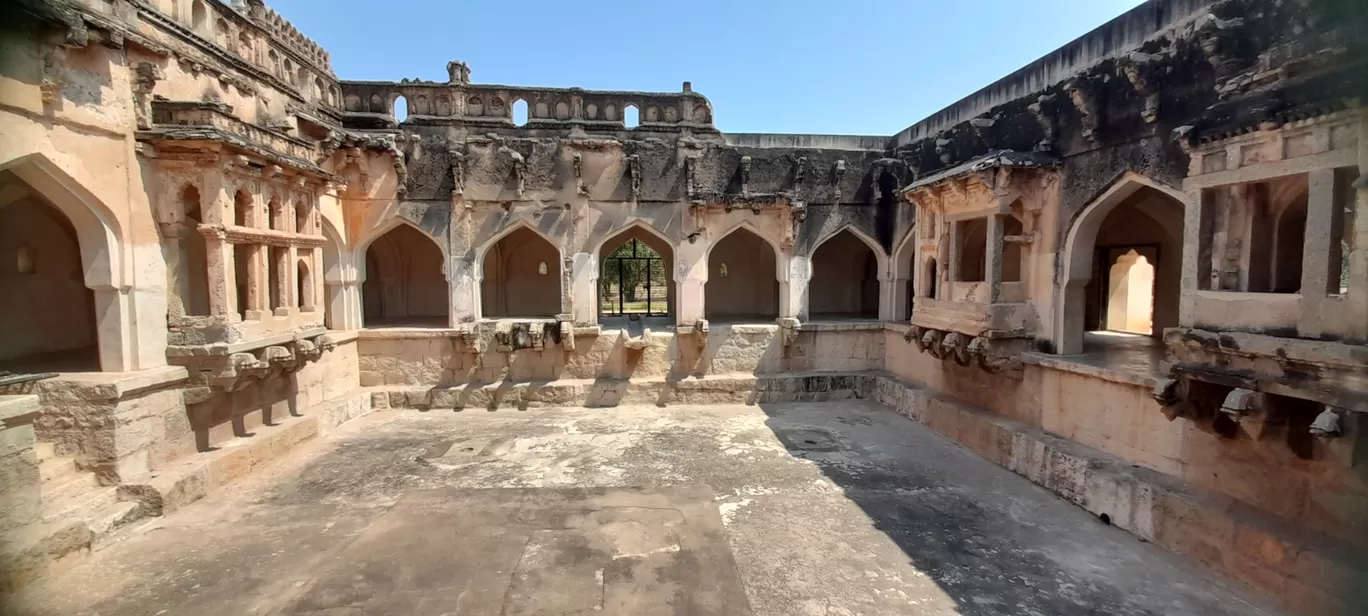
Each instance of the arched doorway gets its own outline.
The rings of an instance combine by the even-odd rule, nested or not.
[[[406,224],[401,224],[375,240],[366,248],[365,278],[362,288],[364,325],[368,327],[381,326],[416,326],[445,327],[448,322],[448,285],[443,271],[444,255],[436,243],[424,233]]]
[[[560,252],[552,242],[526,227],[519,227],[498,240],[483,256],[483,279],[481,284],[482,314],[485,318],[523,317],[552,318],[562,312],[562,281]]]
[[[738,227],[711,247],[708,256],[708,278],[705,284],[705,318],[721,322],[771,322],[779,317],[779,282],[777,278],[777,257],[773,246],[747,228]]]
[[[85,285],[81,249],[76,230],[71,221],[51,203],[25,189],[22,197],[7,204],[0,203],[0,369],[22,372],[67,371],[100,371],[94,292]],[[23,186],[1,178],[0,185]]]
[[[1074,354],[1085,352],[1085,344],[1107,344],[1107,338],[1088,336],[1086,332],[1142,333],[1158,339],[1165,328],[1177,326],[1181,285],[1182,244],[1185,205],[1171,191],[1133,174],[1120,181],[1080,214],[1067,238],[1065,255],[1066,277],[1057,336],[1057,353]],[[1148,332],[1142,332],[1146,314],[1149,322]]]
[[[813,319],[877,319],[879,300],[878,254],[862,239],[846,228],[822,243],[812,255],[812,276],[809,282],[808,293],[809,316]]]
[[[666,240],[640,226],[634,226],[615,235],[603,243],[599,251],[599,275],[598,286],[600,317],[665,317],[674,314],[673,269],[673,249]]]

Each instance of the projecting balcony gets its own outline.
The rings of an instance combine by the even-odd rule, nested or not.
[[[263,127],[241,120],[233,114],[233,107],[224,103],[189,101],[172,101],[161,100],[152,102],[153,118],[152,128],[138,132],[138,139],[145,141],[168,142],[214,142],[267,159],[275,163],[303,170],[320,171],[315,163],[318,151],[314,142],[287,135],[275,129]]]

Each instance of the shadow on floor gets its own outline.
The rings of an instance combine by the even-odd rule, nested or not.
[[[1187,565],[1094,517],[1021,478],[932,433],[907,441],[907,433],[883,424],[907,420],[895,415],[888,420],[827,405],[760,404],[767,417],[766,424],[793,456],[811,461],[906,555],[913,567],[927,575],[954,601],[961,615],[1049,614],[1062,616],[1092,614],[1170,615],[1174,614],[1273,613],[1231,599],[1231,592],[1195,573],[1189,586],[1181,574]],[[1178,564],[1154,567],[1156,559]]]

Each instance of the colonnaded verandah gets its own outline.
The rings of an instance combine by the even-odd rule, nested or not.
[[[1152,0],[894,135],[723,134],[714,127],[714,107],[686,81],[676,93],[478,84],[466,63],[450,61],[446,81],[346,81],[333,74],[328,53],[259,0],[20,0],[5,8],[0,55],[0,468],[5,593],[16,593],[83,560],[130,528],[212,496],[309,440],[373,411],[873,400],[1231,585],[1296,613],[1351,613],[1368,543],[1368,486],[1363,473],[1368,386],[1368,222],[1368,123],[1360,22],[1326,18],[1320,0]]]

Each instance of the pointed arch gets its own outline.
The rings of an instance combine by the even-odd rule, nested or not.
[[[918,230],[914,224],[901,239],[895,243],[888,265],[890,298],[886,300],[889,312],[884,316],[891,320],[907,322],[910,318],[916,295],[915,287],[918,262],[917,235]]]
[[[392,216],[369,230],[363,238],[357,243],[356,248],[352,251],[354,264],[356,265],[360,281],[366,280],[365,253],[376,240],[400,226],[406,226],[411,227],[433,243],[443,255],[443,271],[446,272],[445,261],[448,257],[446,249],[435,237],[414,222],[397,216]]]
[[[809,256],[815,255],[822,245],[834,238],[844,231],[848,231],[868,246],[878,260],[880,276],[885,277],[883,272],[887,272],[887,255],[881,245],[872,237],[852,224],[845,223],[831,233],[824,236],[815,243]]]
[[[1162,225],[1168,234],[1193,206],[1187,194],[1178,189],[1134,172],[1125,172],[1077,214],[1071,222],[1060,251],[1062,278],[1054,311],[1052,338],[1057,354],[1082,354],[1084,333],[1088,327],[1088,286],[1093,277],[1094,258],[1100,233],[1109,216],[1124,205],[1134,204],[1136,199],[1153,195],[1177,208],[1173,222]],[[1156,283],[1165,285],[1162,291],[1156,287],[1154,328],[1161,331],[1164,325],[1176,325],[1178,320],[1179,279],[1181,275],[1182,232],[1180,228],[1174,243],[1175,250],[1170,250],[1160,257],[1165,263],[1157,264]],[[1152,213],[1144,213],[1152,218]]]
[[[707,276],[704,286],[704,316],[710,320],[769,321],[779,316],[783,307],[783,273],[787,271],[778,246],[760,233],[749,222],[743,221],[730,229],[708,247],[706,256]],[[773,275],[766,275],[766,260],[773,260]]]
[[[875,319],[879,318],[882,281],[886,278],[886,258],[881,247],[869,237],[850,225],[843,225],[816,243],[811,254],[811,276],[806,294],[808,313],[812,318],[846,318]]]
[[[742,220],[718,235],[716,240],[712,241],[707,248],[706,258],[710,258],[712,250],[723,240],[739,230],[744,229],[755,235],[769,245],[774,251],[776,258],[776,277],[780,280],[788,280],[788,269],[779,257],[784,252],[778,242],[762,233],[754,224],[747,220]]]
[[[385,324],[444,326],[449,322],[450,304],[450,284],[447,279],[448,257],[441,244],[422,228],[407,219],[392,217],[371,231],[354,252],[358,280],[361,284],[362,320],[366,326]],[[418,236],[428,239],[428,244],[418,240]],[[398,232],[399,239],[389,238]]]
[[[0,165],[0,171],[12,174],[46,199],[70,220],[77,233],[82,257],[85,284],[92,289],[123,287],[131,277],[122,258],[123,233],[113,212],[102,202],[46,156],[34,153]]]
[[[477,266],[481,264],[487,252],[500,241],[520,228],[524,228],[534,233],[554,246],[559,254],[563,257],[563,250],[551,237],[542,232],[525,219],[520,218],[505,226],[476,248],[475,257]]]
[[[124,233],[115,214],[93,193],[46,156],[35,153],[13,159],[0,165],[0,181],[13,181],[63,216],[75,236],[74,256],[80,256],[79,268],[72,271],[77,280],[93,292],[93,308],[89,313],[95,327],[99,369],[107,371],[130,371],[165,365],[166,321],[164,275],[160,261],[149,265],[150,271],[142,271],[150,280],[161,279],[155,286],[134,289],[136,281],[130,262],[124,258]],[[133,302],[133,290],[138,290],[143,301]]]
[[[532,318],[551,318],[564,312],[563,252],[558,244],[526,221],[521,219],[507,226],[479,248],[475,265],[480,281],[480,315],[485,318],[521,317]],[[505,241],[513,244],[505,247]]]
[[[608,233],[593,248],[591,253],[596,263],[592,269],[599,316],[629,312],[661,316],[662,307],[665,315],[675,315],[675,278],[677,251],[670,239],[642,219],[636,218]],[[621,247],[632,241],[637,241],[657,254],[658,258],[634,256],[609,260],[609,256]],[[640,305],[642,298],[636,292],[644,286],[647,294],[644,307]]]

